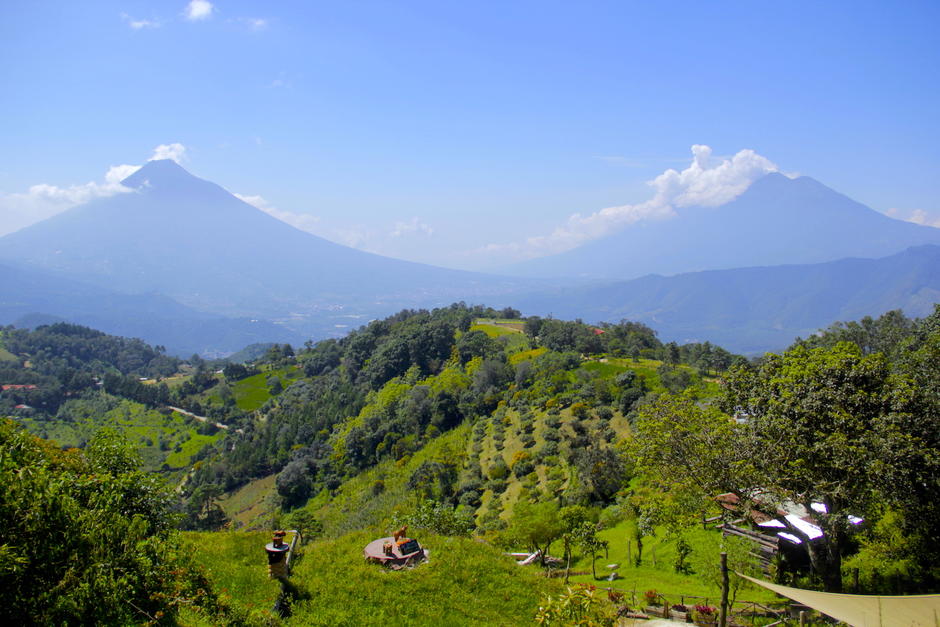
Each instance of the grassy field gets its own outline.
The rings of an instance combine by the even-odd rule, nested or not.
[[[275,483],[276,475],[272,474],[266,477],[252,481],[234,492],[217,501],[230,520],[239,528],[244,527],[249,529],[262,528],[268,526],[273,508],[271,501],[276,492]]]
[[[572,576],[571,581],[577,583],[591,583],[617,589],[626,594],[626,602],[632,606],[642,602],[644,593],[648,590],[656,590],[674,604],[684,600],[689,604],[700,604],[716,606],[720,601],[720,587],[709,582],[700,575],[677,573],[673,567],[676,559],[676,539],[667,537],[664,528],[657,529],[657,535],[645,537],[643,541],[643,559],[639,566],[634,565],[633,559],[636,555],[635,524],[634,520],[627,520],[599,533],[600,537],[609,542],[609,552],[606,556],[601,554],[596,563],[597,577],[604,578],[615,570],[621,578],[611,582],[595,582],[592,578],[590,557],[582,556],[572,564],[572,569],[585,574]],[[717,561],[722,536],[716,529],[689,529],[683,536],[693,549],[689,560],[696,564],[712,554]],[[737,601],[756,601],[764,604],[775,603],[777,598],[771,591],[749,584],[738,591]],[[616,569],[607,569],[608,564],[617,564]],[[561,553],[560,543],[552,549]]]
[[[503,552],[483,542],[465,538],[444,537],[428,533],[415,534],[429,553],[429,561],[413,569],[394,571],[363,561],[362,550],[370,541],[387,533],[384,529],[374,528],[305,543],[293,559],[291,581],[296,590],[291,617],[281,620],[271,610],[280,591],[278,584],[268,578],[263,546],[270,540],[269,532],[186,533],[198,562],[204,565],[214,589],[244,624],[293,625],[512,625],[530,623],[543,597],[563,590],[562,578],[546,578],[539,566],[520,567]],[[600,533],[610,544],[609,554],[596,560],[599,577],[612,572],[605,565],[614,563],[621,578],[611,582],[593,580],[589,558],[580,555],[572,565],[571,585],[583,583],[625,592],[624,602],[634,608],[642,606],[644,592],[654,589],[672,603],[717,605],[721,590],[696,575],[674,573],[675,544],[660,535],[645,538],[643,563],[635,567],[628,558],[627,541],[633,537],[629,520]],[[699,529],[685,535],[695,550],[706,550],[706,544],[719,542],[717,531]],[[775,604],[774,594],[759,589],[742,588],[736,600]],[[207,625],[212,623],[196,611],[187,609],[180,618],[183,625]],[[554,552],[562,551],[558,542]]]
[[[520,351],[509,356],[509,361],[513,366],[523,361],[533,359],[548,351],[543,347],[538,347],[538,348]]]
[[[243,532],[190,532],[183,535],[192,543],[197,560],[206,570],[214,590],[225,604],[233,606],[248,624],[276,624],[277,618],[270,610],[280,591],[280,583],[268,577],[263,545],[270,540],[270,532],[247,533]],[[180,623],[184,625],[212,625],[216,624],[192,609],[182,613]]]
[[[20,420],[31,432],[44,438],[54,440],[60,445],[66,447],[80,447],[101,428],[107,426],[116,428],[138,449],[148,470],[166,469],[173,476],[190,465],[192,456],[199,452],[204,446],[216,442],[223,434],[203,435],[197,432],[198,424],[175,413],[166,414],[129,400],[121,400],[111,409],[103,412],[91,405],[85,407],[79,403],[73,404],[72,413],[75,420],[70,421],[58,419],[42,420],[26,418]]]
[[[523,332],[525,326],[525,322],[518,319],[492,318],[479,318],[474,321],[474,324],[498,326],[520,332]]]
[[[259,409],[272,397],[269,387],[269,381],[273,376],[281,381],[282,390],[286,388],[303,375],[303,371],[296,367],[269,369],[231,384],[236,406],[244,411],[254,411]],[[206,391],[205,399],[209,402],[215,404],[223,404],[218,391],[218,386]]]
[[[514,322],[503,322],[479,319],[471,326],[470,330],[480,331],[486,333],[489,337],[497,339],[504,342],[509,353],[517,353],[530,349],[530,345],[528,337],[522,331],[522,323]]]
[[[324,492],[310,500],[306,507],[323,524],[325,536],[334,537],[355,529],[381,527],[390,530],[403,512],[417,504],[407,487],[408,480],[412,474],[423,462],[435,459],[458,460],[464,456],[470,427],[465,424],[436,438],[412,456],[396,461],[386,461],[344,482],[334,496]]]
[[[382,534],[381,530],[352,532],[339,538],[309,542],[295,559],[291,580],[299,594],[292,607],[293,615],[282,623],[288,625],[366,626],[371,625],[517,625],[531,622],[543,595],[559,591],[561,587],[557,581],[540,576],[537,569],[517,567],[514,560],[491,546],[469,539],[422,534],[418,539],[429,552],[430,561],[413,569],[394,571],[363,561],[362,550],[366,544]],[[267,533],[187,533],[194,545],[197,559],[206,566],[216,589],[223,592],[228,603],[237,606],[255,622],[278,623],[269,610],[278,594],[277,584],[267,579],[267,569],[262,546],[270,539]],[[184,624],[209,624],[194,612],[188,612],[181,617]]]

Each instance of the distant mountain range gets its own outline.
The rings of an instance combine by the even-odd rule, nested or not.
[[[630,318],[650,323],[665,339],[715,341],[732,350],[751,352],[780,347],[831,322],[903,307],[911,315],[923,314],[938,297],[936,244],[940,245],[940,230],[890,219],[806,177],[791,179],[775,173],[761,178],[735,200],[717,208],[685,208],[671,219],[640,223],[566,253],[521,264],[512,269],[530,276],[522,279],[446,269],[379,256],[340,245],[299,230],[242,201],[219,186],[193,176],[172,160],[152,161],[122,182],[131,191],[86,203],[0,239],[0,323],[30,323],[51,316],[158,343],[179,354],[232,352],[250,343],[292,342],[342,335],[350,329],[403,308],[443,306],[458,301],[519,308],[526,312],[597,321]],[[729,268],[743,269],[640,278],[626,283],[621,279]]]
[[[0,264],[0,284],[4,285],[0,303],[0,325],[12,324],[18,327],[28,328],[63,320],[85,325],[116,335],[141,338],[152,344],[165,346],[170,353],[185,356],[195,353],[206,355],[232,353],[252,343],[262,341],[298,344],[305,340],[302,336],[281,325],[262,320],[243,318],[227,318],[219,315],[196,311],[159,294],[125,294],[33,269]]]
[[[940,243],[940,229],[919,225],[890,218],[843,195],[808,177],[790,178],[778,173],[770,173],[757,180],[735,200],[714,208],[694,207],[680,209],[675,217],[640,222],[611,235],[587,243],[570,251],[517,264],[504,269],[507,273],[524,276],[630,279],[653,273],[666,275],[704,270],[788,264],[818,263],[850,257],[877,258],[897,253],[911,246]]]
[[[835,321],[853,320],[899,308],[911,316],[924,316],[932,312],[934,303],[940,302],[940,246],[924,245],[881,259],[852,258],[819,264],[789,265],[706,271],[667,277],[652,275],[633,280],[580,287],[562,288],[517,299],[518,305],[525,313],[547,315],[565,319],[580,317],[589,322],[615,322],[625,319],[643,322],[657,330],[661,339],[682,342],[709,340],[735,352],[752,353],[783,349],[798,336],[805,337]]]

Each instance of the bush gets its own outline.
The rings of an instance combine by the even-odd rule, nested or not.
[[[451,507],[443,503],[431,501],[425,501],[412,513],[404,518],[404,522],[409,528],[426,530],[440,535],[457,536],[469,536],[475,528],[473,517],[468,513]]]
[[[487,471],[487,474],[490,479],[497,480],[504,479],[509,476],[510,469],[502,458],[503,457],[498,457],[496,461],[491,465]]]
[[[531,460],[526,459],[515,464],[512,469],[514,476],[521,479],[535,470],[535,466]]]
[[[140,458],[117,433],[103,430],[92,438],[86,451],[64,451],[33,437],[9,421],[0,423],[0,618],[6,624],[140,624],[143,613],[172,622],[180,606],[196,604],[205,608],[215,607],[215,599],[203,574],[192,561],[192,551],[181,542],[172,508],[175,498],[172,490],[157,476],[139,471]]]
[[[613,609],[598,592],[596,586],[585,584],[579,584],[573,588],[569,587],[566,592],[555,597],[549,596],[543,600],[535,617],[535,622],[545,626],[566,625],[605,626],[613,625],[615,620]]]

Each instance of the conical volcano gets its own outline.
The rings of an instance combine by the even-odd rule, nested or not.
[[[54,271],[123,292],[157,292],[199,309],[231,315],[282,317],[291,313],[356,306],[386,311],[397,306],[432,305],[473,298],[484,281],[490,289],[500,282],[492,277],[391,259],[346,247],[299,230],[242,201],[218,185],[192,175],[174,161],[151,161],[123,181],[127,192],[89,202],[0,239],[0,258]]]
[[[566,252],[529,261],[506,268],[507,273],[529,276],[560,276],[615,279],[629,279],[653,273],[666,275],[692,271],[786,264],[820,263],[848,257],[876,258],[894,254],[913,246],[940,243],[940,229],[918,225],[890,218],[831,189],[810,177],[789,178],[779,173],[770,173],[756,181],[736,199],[717,207],[690,207],[678,209],[672,217],[636,223],[620,231]]]

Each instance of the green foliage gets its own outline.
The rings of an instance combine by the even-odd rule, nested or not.
[[[191,547],[193,558],[203,568],[210,587],[218,596],[219,604],[229,609],[226,623],[236,625],[276,625],[280,623],[271,608],[280,591],[280,585],[276,580],[269,578],[263,548],[270,539],[270,532],[187,532],[182,534],[187,545]],[[219,617],[198,607],[182,610],[179,622],[184,625],[216,625],[220,623]]]
[[[722,574],[720,566],[720,553],[725,552],[729,571],[755,577],[763,577],[757,558],[753,553],[753,544],[746,539],[732,536],[722,537],[718,543],[700,544],[695,551],[684,539],[680,539],[687,551],[688,562],[697,576],[716,588],[720,588],[722,584]],[[752,590],[756,587],[744,578],[731,575],[729,579],[729,600],[733,603],[741,590]],[[677,554],[679,546],[677,541]]]
[[[739,423],[712,407],[700,407],[689,397],[664,396],[640,409],[634,453],[640,467],[666,484],[684,491],[696,486],[704,496],[732,491],[749,507],[775,514],[777,505],[784,501],[796,502],[810,512],[813,503],[823,503],[827,511],[813,514],[826,534],[814,543],[806,542],[812,564],[828,590],[841,590],[841,552],[852,529],[847,516],[869,514],[880,498],[894,499],[921,489],[911,478],[922,474],[935,460],[935,425],[916,418],[922,409],[915,389],[905,380],[893,374],[885,357],[878,353],[864,355],[856,345],[842,343],[828,349],[797,346],[781,356],[768,355],[757,368],[736,368],[729,374],[722,406],[742,417]],[[920,452],[909,446],[912,439],[929,445]],[[806,535],[796,527],[788,530],[806,541]]]
[[[11,624],[121,624],[170,621],[181,605],[195,603],[212,608],[215,602],[200,571],[189,560],[190,553],[174,530],[173,494],[156,476],[136,470],[136,454],[112,432],[103,432],[90,443],[87,455],[75,451],[63,452],[41,442],[9,422],[0,423],[0,548],[0,614]]]
[[[465,511],[461,511],[441,502],[427,500],[420,503],[413,512],[404,517],[403,521],[412,529],[426,530],[439,535],[454,536],[464,536],[469,537],[475,528],[473,517]]]
[[[514,625],[536,613],[541,596],[559,591],[556,583],[528,569],[521,568],[495,548],[468,538],[440,536],[427,532],[418,537],[421,544],[430,551],[431,560],[411,570],[391,571],[362,560],[362,548],[380,535],[381,530],[351,533],[335,539],[317,540],[305,545],[300,559],[292,563],[292,581],[298,592],[288,624],[323,626],[490,625]],[[206,565],[213,588],[219,591],[222,601],[231,607],[230,614],[243,616],[248,624],[275,623],[269,610],[278,593],[278,583],[268,579],[262,547],[270,536],[262,533],[190,534],[196,548],[196,558]]]
[[[857,576],[861,588],[870,594],[896,594],[898,580],[935,580],[940,573],[936,564],[925,564],[918,553],[923,541],[918,536],[905,533],[906,524],[900,511],[893,509],[887,509],[877,519],[859,538],[859,551],[843,562],[843,575],[847,578]]]
[[[306,509],[298,509],[287,515],[283,520],[283,526],[287,528],[296,530],[300,533],[302,542],[307,543],[320,536],[323,531],[323,524],[318,520]]]
[[[535,617],[535,622],[540,625],[549,626],[570,626],[574,625],[586,627],[605,627],[614,625],[616,615],[613,606],[608,602],[604,593],[600,593],[595,586],[582,584],[572,587],[568,587],[565,592],[555,596],[548,596],[544,598]]]
[[[557,503],[553,502],[530,503],[525,501],[518,501],[513,508],[508,528],[501,535],[501,543],[507,547],[513,544],[517,544],[533,551],[540,551],[543,558],[547,554],[552,543],[561,537],[565,531]]]

